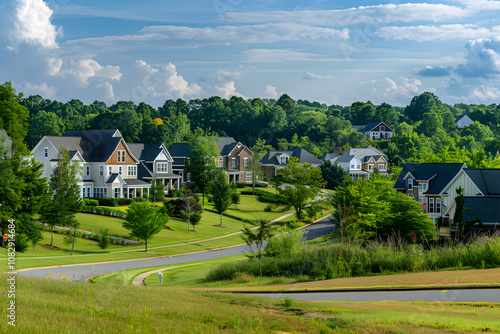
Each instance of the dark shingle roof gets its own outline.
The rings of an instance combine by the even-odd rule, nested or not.
[[[162,144],[151,144],[135,143],[131,143],[133,144],[128,144],[128,146],[133,155],[138,159],[142,161],[154,161],[154,160],[162,151]]]
[[[299,163],[307,163],[315,165],[321,165],[323,162],[301,147],[296,146],[289,150],[274,150],[267,153],[260,161],[262,164],[266,164],[279,165],[280,163],[277,158],[278,157],[283,154],[287,154],[291,157],[295,157],[299,159]]]
[[[320,160],[324,162],[333,158],[340,156],[342,153],[340,149],[336,149],[331,153],[326,153]]]
[[[218,152],[219,151],[220,156],[228,155],[237,143],[233,137],[219,137],[219,141],[216,143]]]
[[[366,148],[352,148],[347,151],[343,153],[339,159],[337,159],[337,162],[350,162],[354,156],[358,157],[362,162],[367,162],[370,158],[371,157],[378,157],[378,158],[374,160],[377,161],[380,156],[384,156],[386,158],[388,157],[382,152],[373,147],[370,147]]]
[[[480,190],[484,196],[495,195],[500,195],[500,169],[473,168],[464,168],[464,172],[469,176],[474,183]]]
[[[475,217],[479,217],[483,223],[500,223],[500,196],[490,197],[472,197],[464,196],[464,200],[463,221],[475,219]]]
[[[406,188],[406,182],[404,178],[409,172],[416,181],[427,181],[431,180],[428,186],[428,190],[424,194],[439,194],[444,188],[460,171],[466,165],[462,163],[406,163],[393,188],[402,189]]]
[[[120,179],[123,180],[118,173],[113,173],[113,175],[112,173],[106,182],[108,184],[113,183],[116,179]]]
[[[83,158],[88,162],[98,162],[107,161],[116,149],[122,138],[118,130],[67,130],[63,137],[47,137],[56,148],[57,150],[61,146],[71,151],[75,150],[79,151]]]
[[[191,151],[190,153],[189,143],[173,143],[169,149],[170,156],[171,155],[174,159],[180,157],[182,158],[187,157],[191,157]]]
[[[384,131],[390,130],[391,132],[392,130],[392,129],[384,123],[380,121],[376,122],[374,122],[368,125],[363,128],[359,129],[358,131],[365,133],[370,131],[374,129],[377,126],[382,123],[383,123],[387,130]]]

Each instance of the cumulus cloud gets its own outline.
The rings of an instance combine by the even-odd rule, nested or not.
[[[23,84],[22,83],[21,87],[23,91],[26,96],[33,95],[39,95],[43,97],[44,98],[50,99],[54,99],[56,97],[57,89],[56,87],[48,85],[46,82],[44,82],[40,84],[34,84],[27,82]]]
[[[448,76],[451,74],[449,70],[449,69],[442,67],[444,66],[434,67],[430,66],[426,66],[426,68],[419,70],[417,74],[420,76],[425,77],[443,77]]]
[[[500,31],[500,26],[494,26],[491,30],[483,27],[479,27],[469,24],[448,24],[450,25],[430,26],[421,25],[417,26],[405,26],[401,27],[395,26],[381,27],[377,34],[381,37],[388,39],[401,40],[412,40],[421,42],[437,40],[464,39],[473,39],[498,35]]]
[[[477,89],[472,92],[471,96],[478,99],[482,101],[498,101],[500,98],[500,89],[496,87],[487,87],[483,85],[481,85],[481,87]]]
[[[277,88],[269,84],[267,85],[266,85],[263,91],[264,96],[272,99],[276,99],[280,96],[279,95],[277,92]]]
[[[311,80],[322,79],[332,79],[333,77],[334,76],[328,75],[322,75],[316,74],[309,72],[307,72],[303,77],[303,79]]]
[[[235,70],[230,70],[218,69],[216,73],[216,80],[219,81],[229,81],[233,80],[238,79],[240,78],[242,74],[241,71]]]
[[[47,48],[58,48],[56,40],[57,36],[61,34],[61,30],[51,23],[51,19],[53,12],[43,0],[17,0],[15,6],[14,14],[10,18],[12,25],[8,34],[9,38],[14,45],[25,43],[40,46]]]
[[[72,60],[65,64],[61,61],[56,59],[57,60],[49,61],[49,65],[48,67],[49,73],[55,73],[64,77],[69,76],[74,77],[81,86],[89,86],[89,78],[102,78],[115,80],[119,80],[122,75],[119,66],[111,66],[113,65],[102,66],[96,61],[92,59]],[[59,64],[59,70],[56,69]]]
[[[237,92],[236,93],[235,83],[234,81],[230,81],[225,83],[222,87],[216,86],[215,87],[219,94],[218,95],[223,98],[228,99],[232,96],[236,96],[244,98],[246,98],[246,97]]]
[[[62,66],[63,62],[63,60],[61,59],[54,58],[51,58],[47,59],[47,70],[49,74],[49,75],[54,76],[58,74]]]
[[[377,96],[379,99],[382,95],[386,101],[388,99],[395,100],[407,100],[408,98],[418,94],[419,88],[422,84],[420,80],[416,79],[411,79],[403,77],[399,77],[399,83],[387,77],[383,77],[385,78],[380,79],[361,82],[362,85],[367,85],[371,88],[371,92],[373,96]]]
[[[500,38],[492,39],[479,39],[468,42],[465,47],[467,51],[467,57],[466,55],[467,62],[458,66],[456,70],[459,75],[466,77],[487,77],[500,74]]]

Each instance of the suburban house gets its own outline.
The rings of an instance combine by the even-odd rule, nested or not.
[[[307,151],[300,147],[296,146],[288,150],[273,150],[268,152],[260,161],[261,165],[261,169],[268,180],[276,176],[276,170],[282,168],[286,166],[290,157],[294,157],[297,158],[299,163],[307,163],[314,167],[319,167],[323,162]]]
[[[59,150],[63,148],[69,151],[71,160],[79,163],[82,168],[79,183],[82,197],[103,197],[124,198],[135,197],[145,194],[149,194],[150,183],[138,179],[138,165],[139,161],[134,155],[118,130],[69,130],[62,136],[44,136],[31,152],[36,160],[43,163],[43,176],[49,178],[57,165]]]
[[[374,139],[372,140],[387,139],[392,138],[393,134],[393,130],[383,122],[375,122],[370,124],[359,130],[359,131],[363,133],[369,138]]]
[[[12,157],[13,152],[12,151],[12,139],[8,137],[8,136],[5,130],[4,129],[0,129],[0,146],[1,146],[3,150],[5,150],[8,157]]]
[[[178,175],[181,179],[181,183],[190,182],[189,174],[184,172],[186,161],[190,158],[192,154],[190,150],[189,143],[173,143],[169,149],[169,152],[173,160],[172,165],[172,173]]]
[[[137,178],[140,180],[150,182],[154,179],[161,181],[165,188],[165,192],[167,193],[171,190],[175,189],[179,190],[181,183],[181,176],[173,173],[172,169],[173,159],[164,144],[154,144],[132,143],[128,145],[133,155],[139,160]]]
[[[449,187],[456,178],[467,166],[463,163],[406,163],[394,186],[398,191],[405,194],[422,203],[423,211],[428,214],[435,224],[450,207],[456,195],[454,188]]]
[[[349,174],[354,181],[359,178],[369,179],[369,175],[377,169],[380,174],[387,174],[387,155],[371,146],[367,148],[352,148],[345,152],[339,157],[331,159],[332,163],[336,162],[338,164],[345,170],[349,172]]]
[[[486,230],[494,230],[500,228],[500,169],[478,168],[463,168],[447,186],[443,191],[448,194],[450,204],[443,212],[443,225],[455,227],[453,220],[456,208],[456,203],[455,199],[457,195],[456,189],[462,186],[464,195],[463,218],[464,221],[473,219],[478,216],[483,223]]]
[[[461,129],[474,123],[474,122],[469,116],[465,115],[456,120],[457,124],[457,128]]]
[[[252,173],[250,170],[250,165],[253,154],[251,150],[240,142],[235,141],[234,137],[219,137],[219,141],[216,143],[219,156],[215,158],[215,166],[218,168],[223,168],[228,176],[228,182],[233,183],[239,182],[252,183]]]

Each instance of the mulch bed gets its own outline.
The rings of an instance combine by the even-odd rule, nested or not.
[[[164,226],[164,228],[168,230],[172,230],[173,229],[168,226]]]
[[[213,225],[215,227],[223,228],[227,228],[227,226]]]
[[[39,243],[38,245],[44,248],[54,250],[61,250],[61,248],[55,246],[51,246],[46,244]]]
[[[126,220],[126,218],[119,217],[107,215],[95,213],[87,212],[82,212],[80,213],[92,215],[96,215],[104,217],[115,218],[119,219]]]

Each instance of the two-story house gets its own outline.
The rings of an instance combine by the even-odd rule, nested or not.
[[[163,143],[159,144],[132,143],[127,145],[135,157],[139,160],[138,167],[138,179],[142,181],[146,181],[150,183],[154,180],[160,180],[165,188],[165,193],[169,193],[169,191],[175,189],[179,190],[180,188],[182,176],[174,174],[172,169],[173,159],[165,145]]]
[[[216,143],[219,156],[215,158],[215,166],[218,168],[223,168],[228,176],[228,181],[233,183],[238,182],[252,183],[252,173],[250,169],[250,165],[253,154],[251,150],[240,142],[236,142],[233,137],[220,137],[218,142]]]
[[[371,146],[367,148],[352,148],[343,153],[341,156],[329,160],[333,163],[336,163],[349,173],[349,174],[354,181],[359,178],[369,179],[370,174],[377,170],[381,174],[387,174],[387,155]]]
[[[388,139],[392,138],[393,134],[393,129],[383,122],[374,122],[368,125],[352,125],[352,129],[363,133],[369,138],[374,139],[372,140]]]
[[[189,143],[173,143],[169,149],[169,152],[173,160],[172,165],[172,173],[178,175],[181,179],[181,183],[190,182],[190,176],[185,172],[186,162],[191,158],[192,154],[190,150]]]
[[[314,167],[318,167],[322,165],[323,161],[322,161],[301,147],[296,146],[288,150],[271,150],[260,160],[261,168],[263,172],[265,177],[269,180],[276,176],[276,170],[279,169],[284,168],[287,164],[290,157],[294,157],[297,158],[299,163],[307,163]]]
[[[150,184],[137,179],[139,161],[133,154],[118,130],[67,130],[63,136],[44,136],[31,152],[36,160],[43,163],[43,175],[49,179],[57,165],[59,150],[63,148],[69,151],[72,160],[78,162],[82,168],[79,183],[82,197],[104,197],[123,198],[135,197],[146,192],[149,194]]]
[[[435,224],[437,221],[450,206],[454,198],[454,192],[450,191],[450,184],[463,169],[467,167],[465,163],[406,163],[394,186],[398,191],[405,194],[422,203],[424,213],[428,213]]]

